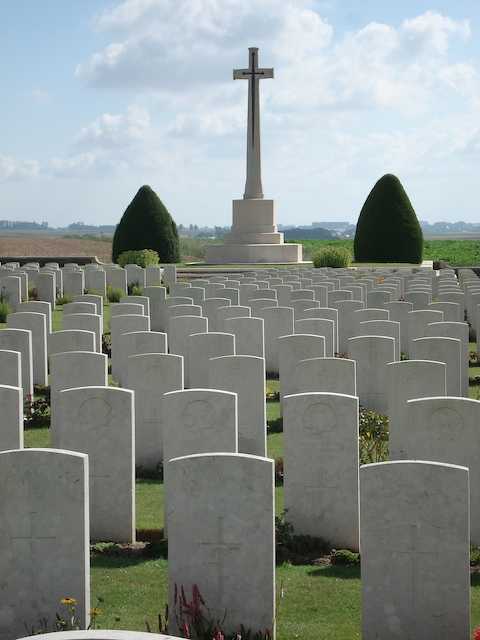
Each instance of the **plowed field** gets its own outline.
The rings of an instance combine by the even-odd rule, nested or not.
[[[109,241],[81,238],[66,238],[40,234],[38,235],[20,235],[14,236],[4,235],[0,235],[0,256],[40,256],[97,256],[101,262],[111,262],[111,242]]]

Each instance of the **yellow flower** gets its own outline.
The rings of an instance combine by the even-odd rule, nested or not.
[[[90,614],[93,618],[94,617],[98,616],[102,614],[102,610],[99,608],[96,607],[91,609]]]
[[[61,604],[69,606],[70,605],[76,605],[77,602],[75,598],[67,597],[65,597],[60,600]]]

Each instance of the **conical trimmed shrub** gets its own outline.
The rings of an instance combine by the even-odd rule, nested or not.
[[[364,204],[357,223],[354,245],[354,254],[356,262],[382,262],[421,263],[423,253],[423,234],[415,212],[409,199],[399,179],[390,173],[382,177],[374,186]]]
[[[113,261],[117,262],[119,256],[123,251],[151,249],[158,253],[161,263],[170,263],[179,262],[180,258],[179,241],[177,227],[170,214],[157,195],[148,185],[141,187],[125,211],[114,233],[112,252]]]

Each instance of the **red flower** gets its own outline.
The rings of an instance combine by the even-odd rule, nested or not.
[[[480,627],[477,627],[474,631],[473,636],[473,640],[480,640]]]

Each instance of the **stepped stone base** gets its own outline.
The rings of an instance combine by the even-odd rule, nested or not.
[[[302,262],[302,245],[292,244],[227,244],[223,245],[211,245],[206,248],[206,264],[257,264],[295,263]]]
[[[232,222],[231,233],[225,236],[225,245],[214,245],[207,247],[206,256],[206,263],[215,264],[295,263],[302,262],[302,245],[290,244],[284,244],[283,233],[278,232],[275,217],[274,201],[263,199],[244,199],[233,201]]]

